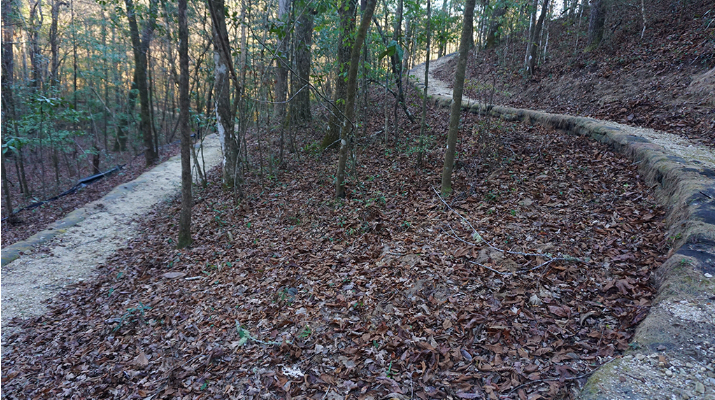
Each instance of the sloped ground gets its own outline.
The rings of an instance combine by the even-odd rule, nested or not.
[[[493,50],[477,52],[469,57],[465,96],[495,104],[579,116],[585,116],[670,132],[715,149],[715,11],[711,2],[698,0],[684,5],[682,13],[673,9],[674,2],[646,2],[648,23],[642,40],[640,16],[633,8],[621,9],[621,4],[609,10],[609,20],[603,45],[592,52],[583,52],[584,38],[573,34],[579,27],[584,31],[588,24],[587,14],[581,23],[558,20],[550,22],[550,36],[546,62],[541,62],[532,78],[526,80],[521,74],[525,44],[512,40]],[[435,72],[437,78],[451,85],[456,58]]]
[[[448,111],[430,107],[431,138],[423,169],[414,169],[418,127],[409,126],[399,147],[384,146],[375,135],[359,140],[357,169],[349,181],[347,200],[333,201],[334,155],[304,153],[270,181],[248,178],[245,201],[221,190],[216,171],[207,190],[198,190],[194,214],[194,247],[181,251],[174,249],[179,203],[156,208],[143,224],[142,234],[100,266],[95,279],[81,282],[51,301],[47,316],[13,321],[23,329],[3,339],[2,376],[4,397],[177,398],[215,397],[234,398],[381,398],[390,393],[394,398],[572,398],[592,371],[627,348],[636,324],[646,316],[654,294],[649,275],[663,261],[668,245],[662,224],[663,213],[631,161],[588,139],[520,124],[483,120],[465,114],[454,195],[448,209],[431,189],[439,184]],[[371,109],[368,133],[380,130],[382,110]],[[456,213],[462,214],[493,247],[480,240]],[[381,96],[373,96],[372,104],[385,104]],[[548,262],[550,257],[579,259]],[[304,144],[320,139],[307,136]]]
[[[521,120],[536,125],[556,127],[606,143],[634,159],[647,182],[655,187],[660,203],[667,205],[668,237],[674,239],[674,247],[669,251],[667,261],[654,272],[653,281],[658,288],[658,294],[648,315],[639,325],[627,355],[607,363],[592,375],[580,397],[586,399],[712,398],[715,381],[715,325],[712,316],[715,311],[712,301],[715,296],[714,261],[715,251],[715,152],[672,134],[622,125],[611,122],[531,110],[483,104],[467,97],[461,106],[473,112],[489,114],[506,120]],[[447,84],[430,77],[429,99],[446,108],[453,101]],[[409,73],[413,84],[424,87],[420,80],[424,73],[424,65],[419,65]],[[433,63],[439,66],[454,57],[445,57]]]

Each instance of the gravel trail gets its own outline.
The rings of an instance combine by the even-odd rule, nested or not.
[[[101,199],[73,212],[51,228],[34,236],[19,245],[31,250],[20,253],[19,258],[9,262],[3,260],[1,285],[2,331],[3,338],[17,328],[7,325],[15,316],[23,318],[41,315],[46,312],[45,300],[55,296],[68,285],[91,278],[95,268],[138,233],[138,220],[160,202],[170,200],[180,193],[181,179],[181,156],[175,156],[141,175],[133,181],[118,186]],[[205,139],[203,152],[206,170],[218,165],[222,158],[220,144],[216,135],[210,135]],[[50,241],[45,238],[55,236]]]

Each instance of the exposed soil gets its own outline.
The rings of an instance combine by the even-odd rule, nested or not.
[[[133,180],[147,169],[142,155],[132,159],[124,166],[122,170],[99,181],[87,186],[72,194],[60,198],[33,209],[19,211],[14,216],[17,220],[13,223],[3,222],[1,240],[4,247],[25,239],[47,228],[47,226],[60,219],[70,212],[102,197],[117,186]],[[175,143],[161,147],[160,163],[179,153],[179,144]],[[29,186],[40,187],[39,175],[29,174],[27,177]],[[18,188],[13,187],[13,194],[15,201],[23,197]],[[12,168],[9,168],[10,182],[17,182],[17,178]],[[63,176],[63,181],[71,187],[76,180],[72,180],[67,176]],[[7,215],[3,201],[2,206],[2,216],[4,219]]]
[[[581,22],[551,21],[547,58],[536,68],[534,76],[526,81],[521,73],[525,44],[504,42],[495,49],[473,53],[469,56],[465,96],[495,104],[573,115],[586,116],[674,133],[715,149],[715,25],[711,1],[696,1],[688,4],[684,11],[675,13],[670,2],[646,3],[649,19],[644,37],[640,38],[642,25],[639,13],[615,7],[610,13],[606,37],[600,48],[583,53],[584,39],[576,33],[588,26],[587,14]],[[456,57],[435,74],[438,78],[452,84]]]
[[[16,317],[38,316],[46,312],[45,301],[56,295],[68,285],[91,278],[96,266],[138,234],[138,223],[135,219],[141,217],[160,202],[174,197],[180,189],[180,157],[175,157],[145,172],[138,178],[115,188],[100,200],[86,204],[85,219],[70,227],[65,232],[7,265],[2,266],[2,329],[3,337],[15,329],[8,326],[8,321]],[[217,165],[220,159],[220,148],[214,135],[204,141],[207,166]]]
[[[449,111],[431,107],[428,114],[433,137],[427,144],[423,169],[414,168],[418,126],[407,126],[398,146],[385,145],[376,134],[358,140],[357,169],[348,182],[348,199],[333,200],[335,154],[303,152],[269,180],[249,175],[243,202],[221,188],[219,170],[212,173],[209,188],[197,191],[192,249],[174,249],[179,203],[159,206],[142,224],[142,233],[100,267],[94,280],[79,282],[50,302],[48,315],[12,322],[22,330],[3,338],[2,395],[8,398],[72,396],[98,398],[174,398],[187,395],[232,398],[284,398],[302,395],[313,398],[422,398],[573,397],[592,370],[626,349],[635,325],[646,316],[655,290],[649,284],[650,272],[663,261],[667,248],[662,222],[663,212],[629,160],[586,138],[465,115],[450,212],[432,189],[439,185]],[[370,108],[367,132],[377,132],[383,127],[382,109]],[[370,99],[370,104],[386,104],[381,91]],[[316,133],[300,139],[304,145],[321,139]],[[461,220],[458,213],[468,219],[480,236]],[[418,103],[414,90],[408,89],[411,103]]]

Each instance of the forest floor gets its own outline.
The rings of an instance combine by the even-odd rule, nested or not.
[[[454,181],[455,192],[446,205],[433,189],[439,187],[449,110],[429,106],[428,121],[431,130],[422,168],[415,168],[419,126],[403,123],[399,141],[383,142],[384,106],[392,107],[379,90],[371,94],[366,137],[357,139],[357,164],[348,181],[348,198],[334,200],[335,152],[314,152],[320,133],[307,129],[297,137],[303,148],[282,169],[259,177],[257,164],[247,178],[243,200],[221,189],[219,170],[212,173],[208,188],[197,189],[193,211],[194,246],[176,250],[179,200],[158,206],[142,223],[141,234],[99,266],[94,278],[75,283],[49,302],[47,315],[10,322],[19,330],[3,337],[2,390],[6,398],[74,396],[128,398],[262,397],[267,398],[414,398],[572,398],[592,371],[627,348],[635,326],[646,316],[655,292],[649,274],[665,259],[670,243],[664,233],[663,212],[630,160],[587,138],[464,114]],[[421,101],[414,90],[406,90],[415,115]]]
[[[12,223],[8,222],[2,222],[1,242],[4,247],[25,239],[45,229],[54,222],[61,219],[70,212],[85,205],[101,198],[114,188],[122,184],[133,180],[147,170],[144,157],[140,155],[131,159],[118,173],[113,174],[83,188],[76,192],[31,209],[23,209],[15,214],[16,221]],[[160,147],[160,163],[179,153],[179,143],[174,143]],[[32,173],[27,176],[29,187],[41,188],[42,184],[39,174]],[[63,175],[62,180],[69,187],[63,187],[60,191],[67,189],[77,180]],[[11,182],[17,182],[17,175],[11,167],[9,173]],[[2,207],[2,218],[8,217],[4,201]]]
[[[486,103],[579,116],[585,116],[678,134],[696,143],[715,148],[715,23],[707,15],[712,13],[712,3],[699,1],[688,5],[690,18],[679,18],[667,10],[651,10],[647,29],[642,39],[638,27],[623,28],[609,35],[600,47],[590,52],[582,52],[583,41],[568,33],[576,28],[559,20],[552,21],[546,61],[536,67],[534,75],[526,80],[519,71],[523,68],[524,50],[521,42],[503,43],[495,49],[472,53],[468,60],[464,95]],[[456,62],[456,57],[434,73],[442,81],[452,84]],[[664,2],[658,6],[666,8],[668,3]]]
[[[133,181],[120,184],[99,200],[87,204],[79,209],[80,217],[74,213],[67,218],[61,229],[56,226],[40,235],[47,238],[38,243],[33,239],[25,252],[20,252],[15,261],[3,250],[2,283],[2,321],[3,335],[7,335],[15,329],[8,326],[8,321],[15,317],[24,318],[41,315],[46,312],[45,301],[55,296],[68,285],[92,277],[97,264],[102,263],[119,248],[124,247],[129,239],[137,235],[139,224],[134,220],[140,218],[158,203],[174,197],[180,190],[180,157],[174,157],[152,168]],[[220,148],[216,135],[205,138],[205,163],[210,166],[216,166],[220,159]]]

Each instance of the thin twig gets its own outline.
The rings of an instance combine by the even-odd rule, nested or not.
[[[510,276],[524,273],[528,273],[546,266],[555,261],[569,261],[586,262],[580,259],[566,255],[559,254],[555,257],[548,253],[529,253],[500,249],[482,237],[468,220],[457,211],[452,208],[433,187],[432,189],[440,200],[447,208],[458,216],[462,221],[466,225],[472,230],[472,237],[479,242],[484,242],[489,248],[502,253],[513,255],[539,257],[545,257],[547,260],[536,266],[528,269],[524,269],[513,272],[501,272],[480,263],[471,261],[469,262],[494,272],[503,276]],[[450,224],[447,225],[451,231],[451,234],[440,227],[444,233],[451,237],[473,247],[478,245],[461,238],[454,230]]]

